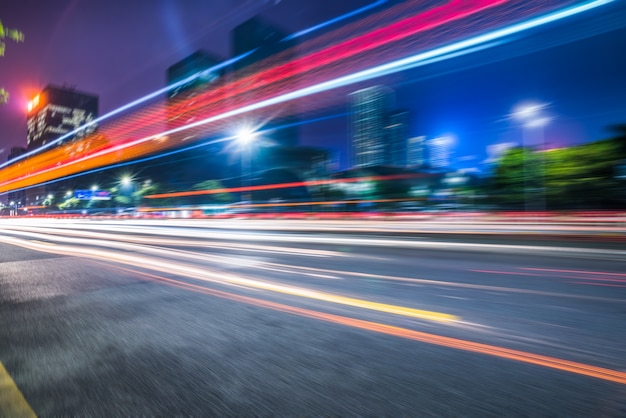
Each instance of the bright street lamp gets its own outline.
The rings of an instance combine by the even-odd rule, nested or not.
[[[251,146],[258,136],[258,132],[256,132],[247,127],[243,127],[237,131],[236,140],[240,145],[241,149],[241,187],[244,188],[248,185],[251,168]],[[251,192],[242,191],[242,201],[251,201]]]
[[[243,147],[246,147],[252,143],[257,137],[258,133],[245,126],[237,131],[236,138],[237,142]]]

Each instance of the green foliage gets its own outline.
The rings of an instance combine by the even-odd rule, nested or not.
[[[192,190],[220,190],[225,188],[219,180],[206,180],[196,184],[192,186]],[[210,196],[211,200],[216,201],[222,203],[228,203],[234,201],[233,195],[228,192],[217,192],[206,196]]]
[[[7,38],[11,39],[16,42],[23,42],[24,38],[24,34],[18,30],[4,27],[0,20],[0,57],[5,55],[6,47],[6,43],[2,40]],[[0,87],[0,105],[8,102],[9,97],[9,93],[4,89]]]
[[[42,205],[45,206],[49,206],[53,205],[54,201],[54,197],[53,196],[51,197],[47,197],[44,201],[43,199]]]
[[[140,206],[144,196],[159,193],[160,186],[156,183],[153,183],[148,180],[141,183],[136,183],[131,186],[119,186],[111,188],[110,192],[115,203],[120,206]]]
[[[599,208],[618,204],[620,197],[620,184],[615,175],[615,168],[626,155],[626,150],[621,139],[609,139],[573,147],[536,152],[523,148],[511,149],[502,157],[495,171],[494,182],[497,202],[506,206],[521,206],[527,198],[531,201],[541,198],[545,200],[548,208],[579,208],[588,207]]]
[[[502,203],[506,205],[520,205],[524,204],[526,185],[526,180],[531,174],[527,172],[529,168],[524,165],[528,162],[531,167],[536,161],[533,154],[529,149],[521,148],[513,148],[507,151],[501,158],[495,171],[494,181],[494,185],[497,195],[497,199]]]
[[[74,197],[72,197],[67,199],[63,202],[58,205],[59,209],[62,210],[78,208],[81,205],[82,201]]]
[[[0,20],[0,39],[4,39],[7,38],[11,39],[16,42],[24,42],[24,34],[16,29],[5,28]],[[4,50],[3,48],[0,52],[2,52],[0,55],[3,55]],[[0,44],[4,45],[4,41],[0,41]]]

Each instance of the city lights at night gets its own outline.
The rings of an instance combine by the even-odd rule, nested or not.
[[[256,0],[92,2],[23,0],[0,5],[0,309],[0,416],[622,416],[625,409],[626,327],[621,314],[626,300],[626,77],[626,3],[622,0],[412,0],[278,1]]]

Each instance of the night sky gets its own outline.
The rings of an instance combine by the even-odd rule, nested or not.
[[[17,44],[8,39],[5,57],[0,58],[0,85],[11,93],[10,103],[0,108],[0,160],[5,161],[10,146],[26,146],[25,108],[28,100],[49,83],[74,86],[79,90],[99,95],[102,114],[164,86],[166,68],[201,47],[225,59],[230,55],[229,32],[236,25],[257,14],[291,32],[303,29],[372,2],[365,0],[184,0],[111,0],[107,1],[65,0],[17,0],[0,6],[0,19],[6,27],[20,29],[25,35],[25,42]],[[551,121],[544,131],[548,146],[559,147],[608,137],[607,125],[626,122],[626,34],[623,1],[618,1],[613,8],[506,45],[448,62],[425,67],[381,80],[372,80],[370,84],[385,83],[397,90],[397,106],[411,111],[410,135],[432,137],[447,135],[456,138],[454,165],[468,167],[477,166],[488,157],[487,147],[499,143],[512,143],[521,141],[521,129],[508,116],[517,104],[528,101],[545,102]],[[342,166],[346,166],[347,120],[338,118],[302,129],[301,143],[331,147],[338,153]],[[346,111],[338,105],[336,112]]]

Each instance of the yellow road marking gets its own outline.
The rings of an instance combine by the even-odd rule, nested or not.
[[[343,325],[420,342],[517,361],[591,377],[626,385],[626,372],[619,371],[563,359],[492,345],[417,331],[385,324],[336,315],[245,296],[221,291],[152,274],[116,266],[118,269],[136,274],[158,283],[163,283],[175,287],[196,292],[292,314],[300,316]]]
[[[36,417],[36,415],[20,391],[11,377],[6,370],[0,361],[0,416],[7,417]]]
[[[145,268],[155,271],[177,274],[203,281],[232,284],[305,298],[354,307],[427,320],[442,322],[458,321],[460,318],[456,315],[387,304],[316,291],[311,289],[291,286],[251,279],[217,271],[209,271],[205,269],[192,267],[179,263],[155,260],[151,258],[122,254],[117,254],[111,251],[77,248],[72,251],[69,246],[57,246],[53,248],[42,248],[39,242],[12,240],[12,244],[41,251],[77,256],[76,255],[108,261],[115,261],[136,267]]]

